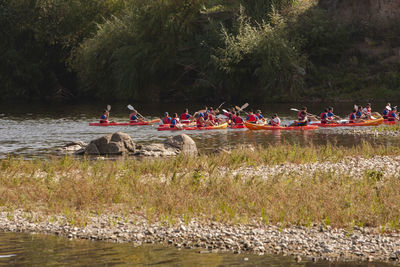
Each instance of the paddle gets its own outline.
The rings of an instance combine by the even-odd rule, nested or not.
[[[135,112],[145,120],[147,119],[136,110],[134,108],[132,105],[128,104],[127,107],[129,109],[132,111],[137,111]]]
[[[240,107],[236,106],[234,107],[236,108],[238,112],[242,111],[250,105],[247,103],[246,103],[244,104]]]
[[[220,108],[227,102],[224,102],[220,104],[215,111],[216,112],[218,113],[219,112],[219,108]]]

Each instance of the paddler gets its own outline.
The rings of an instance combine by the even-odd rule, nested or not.
[[[172,117],[170,117],[168,112],[165,112],[164,116],[162,120],[163,124],[170,124],[172,119],[170,118]]]
[[[262,114],[261,115],[261,110],[257,110],[255,114],[255,115],[258,119],[260,121],[265,122],[266,121]]]
[[[279,126],[281,122],[281,121],[277,114],[274,114],[269,123],[269,125],[274,126]]]
[[[213,113],[213,109],[214,108],[210,107],[209,112],[207,117],[205,117],[206,119],[206,123],[208,126],[212,126],[216,125],[217,121],[217,120]]]
[[[205,119],[204,118],[204,114],[202,113],[200,113],[199,116],[196,121],[197,127],[204,127],[206,123]]]
[[[178,114],[176,113],[174,113],[170,123],[171,124],[170,127],[172,128],[176,127],[177,128],[181,128],[180,125],[178,117]]]
[[[306,111],[302,110],[300,114],[299,119],[300,120],[296,121],[289,126],[304,126],[308,125],[308,119]]]
[[[301,120],[302,118],[302,114],[301,116],[302,112],[305,112],[307,115],[307,107],[303,107],[299,110],[298,115],[298,120]]]
[[[137,111],[135,110],[133,110],[131,114],[129,116],[130,123],[135,123],[139,121],[137,115]]]
[[[251,123],[257,123],[258,119],[258,118],[255,114],[254,115],[252,110],[251,109],[248,115],[247,114],[246,120]]]
[[[356,111],[356,116],[357,120],[361,119],[362,115],[363,115],[362,110],[363,110],[362,106],[358,106],[357,113]]]
[[[322,124],[326,124],[329,123],[328,110],[329,109],[325,109],[324,112],[323,111],[320,115],[320,119]]]
[[[362,111],[363,116],[368,119],[371,119],[371,105],[372,104],[368,103],[367,104]]]
[[[238,124],[243,124],[243,122],[244,122],[239,113],[235,112],[233,112],[233,116],[234,116],[233,120],[233,124],[237,125]]]
[[[333,121],[335,119],[341,119],[341,118],[333,113],[333,107],[329,107],[328,110],[328,114],[327,112],[328,118],[329,121]]]
[[[180,119],[183,120],[188,120],[193,116],[191,115],[190,115],[187,108],[186,108],[184,113],[181,114]]]
[[[353,111],[349,116],[349,123],[356,123],[357,119],[357,109],[355,108],[354,107]]]
[[[109,121],[108,122],[109,116],[109,112],[106,108],[100,118],[100,123],[108,123]]]
[[[385,119],[388,119],[389,112],[392,111],[391,105],[392,104],[388,103],[387,104],[385,107],[385,108],[382,113],[383,114],[383,118]]]
[[[388,117],[387,115],[389,121],[392,121],[399,120],[399,114],[397,112],[397,107],[393,107],[391,111],[389,112]]]

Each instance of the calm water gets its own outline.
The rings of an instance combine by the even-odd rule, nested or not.
[[[108,133],[119,131],[128,132],[137,143],[160,142],[168,136],[181,133],[177,132],[156,131],[156,126],[89,127],[87,123],[97,121],[107,103],[81,104],[17,104],[7,103],[0,106],[0,157],[10,154],[29,156],[45,155],[54,153],[54,148],[72,141],[82,141],[87,142]],[[318,144],[330,141],[343,145],[351,145],[358,144],[362,138],[358,137],[337,135],[338,129],[322,129],[315,131],[268,131],[250,131],[244,129],[236,130],[202,131],[186,131],[196,142],[199,148],[204,151],[211,150],[220,147],[230,147],[240,144],[265,144],[287,142],[294,142],[302,144],[310,142]],[[268,104],[261,106],[255,106],[254,109],[260,108],[265,116],[269,117],[276,112],[282,119],[284,124],[288,124],[297,117],[297,113],[289,110],[293,107],[298,108],[304,105],[300,103],[296,104]],[[185,105],[134,105],[139,112],[150,118],[161,117],[164,111],[182,113]],[[110,119],[117,121],[126,121],[129,113],[125,103],[113,104]],[[342,115],[348,114],[353,104],[341,104],[335,105],[337,114]],[[364,138],[374,143],[399,144],[400,140],[387,138],[375,140],[369,137]],[[310,112],[318,114],[327,104],[308,105]],[[188,105],[191,112],[201,109],[201,105]],[[376,109],[380,110],[384,103],[380,103]]]
[[[121,244],[102,242],[96,242],[84,240],[70,240],[60,237],[41,235],[6,233],[0,233],[0,266],[57,266],[61,265],[76,266],[311,266],[320,267],[324,266],[357,267],[355,266],[381,267],[388,266],[387,264],[365,263],[331,263],[323,262],[314,264],[309,262],[304,262],[296,263],[292,258],[273,255],[266,255],[262,256],[241,254],[237,255],[228,253],[210,254],[200,254],[198,250],[189,250],[185,249],[179,250],[172,247],[154,246],[143,246],[134,248],[131,244]]]

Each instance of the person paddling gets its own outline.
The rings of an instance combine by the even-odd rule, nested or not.
[[[391,105],[392,104],[388,103],[387,104],[385,107],[385,108],[382,113],[384,119],[388,119],[389,112],[392,111]]]
[[[363,110],[362,106],[358,106],[357,113],[356,111],[356,116],[357,120],[360,120],[363,114],[362,111]]]
[[[233,124],[235,125],[239,125],[243,124],[244,121],[243,120],[239,114],[240,113],[234,112],[233,111],[233,116],[234,116],[233,120]]]
[[[337,119],[341,119],[341,118],[333,113],[333,107],[329,107],[328,110],[328,114],[327,112],[328,118],[328,120],[332,122],[333,120]]]
[[[137,116],[137,111],[135,110],[133,110],[131,114],[129,116],[130,123],[137,123],[139,120]]]
[[[308,119],[306,111],[302,110],[304,111],[301,111],[299,118],[299,120],[294,122],[290,125],[288,126],[307,126],[308,124]]]
[[[251,110],[246,118],[247,121],[251,123],[257,123],[258,119],[258,118],[255,114],[254,115],[252,110]]]
[[[387,115],[389,121],[394,121],[398,120],[396,121],[400,120],[399,118],[399,114],[397,112],[397,107],[393,107],[391,111],[389,112],[388,117]]]
[[[196,121],[197,127],[204,127],[206,123],[205,119],[204,118],[204,114],[202,113],[200,113],[199,116]]]
[[[281,121],[277,114],[274,114],[269,123],[269,125],[274,126],[279,126],[281,122]]]
[[[265,119],[261,113],[261,111],[259,110],[257,110],[255,116],[257,117],[259,122],[265,122]]]
[[[190,115],[187,108],[186,108],[184,113],[182,113],[180,117],[181,121],[188,120],[193,116],[191,115]]]
[[[106,108],[100,118],[100,123],[109,123],[109,112]]]
[[[355,108],[354,107],[353,111],[349,116],[349,123],[356,123],[357,119],[357,109]]]
[[[170,118],[172,117],[170,117],[168,112],[165,112],[164,116],[162,120],[162,121],[164,125],[169,124],[170,124],[172,119]]]
[[[182,128],[179,122],[178,115],[177,113],[174,113],[171,120],[170,127],[172,128],[176,127],[174,128]]]
[[[325,109],[324,112],[321,113],[320,118],[322,124],[326,124],[329,123],[328,110],[329,109]]]
[[[368,119],[371,119],[372,113],[371,108],[371,104],[369,103],[367,103],[366,107],[364,107],[364,109],[362,109],[363,118],[364,117]]]

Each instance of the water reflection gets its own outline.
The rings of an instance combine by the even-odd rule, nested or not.
[[[260,256],[256,255],[223,253],[202,254],[195,250],[179,250],[172,247],[154,246],[144,246],[135,248],[130,244],[120,244],[94,241],[80,240],[70,240],[59,237],[42,235],[14,233],[0,233],[0,255],[16,255],[12,257],[0,257],[0,265],[15,266],[56,266],[60,265],[77,266],[188,266],[304,266],[338,266],[343,267],[368,266],[383,267],[387,264],[357,263],[330,263],[324,262],[318,263],[304,262],[296,263],[292,258],[274,255],[266,255]]]

